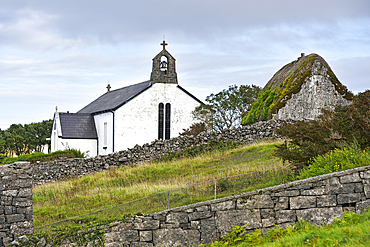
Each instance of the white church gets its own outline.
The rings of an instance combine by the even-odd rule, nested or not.
[[[68,148],[74,148],[86,153],[90,157],[98,155],[104,155],[129,148],[151,142],[157,139],[168,139],[178,136],[182,131],[190,126],[195,122],[191,113],[202,102],[183,88],[178,84],[174,57],[164,48],[167,44],[163,40],[163,50],[154,58],[150,80],[111,91],[108,84],[107,92],[84,107],[76,113],[63,113],[56,111],[54,115],[53,126],[51,137],[51,152]]]

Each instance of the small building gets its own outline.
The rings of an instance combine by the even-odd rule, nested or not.
[[[103,155],[133,147],[137,144],[142,145],[158,139],[169,139],[177,136],[186,128],[190,127],[195,121],[191,113],[202,102],[178,84],[174,58],[165,48],[166,44],[163,40],[163,50],[154,58],[150,80],[111,91],[108,84],[107,92],[87,105],[76,113],[61,113],[56,110],[54,116],[53,129],[51,135],[51,152],[68,148],[78,149],[90,156]]]

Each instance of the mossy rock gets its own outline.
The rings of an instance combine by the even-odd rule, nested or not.
[[[285,106],[287,102],[292,96],[300,91],[303,84],[307,78],[312,76],[312,72],[311,70],[315,62],[320,61],[321,65],[326,67],[328,75],[337,92],[343,97],[348,100],[353,100],[353,94],[348,91],[347,87],[341,84],[329,66],[323,58],[316,54],[311,54],[306,56],[301,57],[297,60],[290,63],[281,68],[268,82],[259,95],[257,99],[249,109],[242,122],[242,125],[250,124],[259,121],[267,120],[272,118],[272,114],[276,114],[279,110]]]

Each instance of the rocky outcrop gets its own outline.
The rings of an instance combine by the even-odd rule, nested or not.
[[[270,118],[285,120],[296,120],[316,119],[321,113],[321,109],[334,110],[337,105],[345,106],[351,103],[353,95],[345,86],[341,84],[329,66],[323,58],[316,54],[301,57],[297,60],[286,65],[281,69],[270,79],[257,99],[253,104],[244,118],[242,123],[245,125],[258,121],[272,119]]]

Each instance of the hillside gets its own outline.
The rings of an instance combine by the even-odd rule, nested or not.
[[[311,54],[299,58],[284,66],[277,72],[273,76],[264,87],[256,101],[252,105],[243,119],[242,125],[250,124],[258,121],[267,120],[273,118],[277,118],[281,119],[288,118],[295,120],[301,120],[302,115],[295,116],[294,114],[300,113],[307,114],[305,118],[311,118],[320,113],[320,107],[327,108],[333,107],[337,104],[346,104],[353,99],[353,94],[348,91],[347,87],[340,82],[326,61],[320,56],[316,54]],[[294,103],[290,104],[293,107],[288,114],[281,114],[281,111],[294,96],[300,93],[303,95],[299,98],[297,95]],[[280,116],[275,116],[279,112]]]

